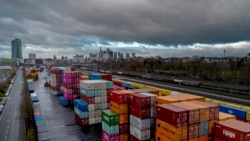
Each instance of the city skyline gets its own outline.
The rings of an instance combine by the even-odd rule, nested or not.
[[[163,1],[154,1],[144,0],[134,1],[130,0],[126,1],[110,1],[102,0],[95,2],[86,0],[80,1],[67,1],[63,2],[51,1],[32,1],[24,0],[21,2],[5,1],[1,2],[0,9],[0,44],[0,57],[7,57],[11,55],[11,49],[10,41],[16,38],[21,39],[23,44],[23,57],[28,57],[28,53],[38,53],[38,57],[47,58],[55,55],[59,56],[64,55],[71,57],[77,54],[82,54],[86,55],[92,52],[97,52],[100,47],[109,48],[115,51],[122,50],[121,52],[136,52],[137,55],[146,57],[159,55],[163,57],[200,56],[224,57],[224,48],[227,56],[245,56],[250,50],[250,17],[246,14],[250,12],[250,1],[242,0],[225,2],[224,0],[214,0],[210,1],[202,0],[198,2],[192,0],[188,0],[184,2],[180,0],[173,1],[169,0]]]

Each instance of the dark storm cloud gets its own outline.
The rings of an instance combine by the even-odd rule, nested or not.
[[[20,38],[24,44],[34,45],[34,47],[67,48],[78,48],[85,47],[87,48],[105,46],[117,45],[118,42],[130,45],[129,43],[135,42],[143,44],[147,44],[146,46],[134,44],[138,47],[146,52],[147,45],[153,46],[158,44],[173,49],[178,52],[178,45],[184,45],[183,54],[194,52],[200,53],[205,51],[205,49],[197,50],[191,48],[196,43],[203,43],[213,45],[217,43],[230,43],[242,41],[249,41],[250,37],[250,0],[184,0],[135,0],[118,1],[116,0],[44,0],[37,1],[31,0],[24,0],[20,1],[14,0],[1,0],[0,9],[0,45],[10,45],[10,41],[15,38]],[[214,51],[212,46],[208,46],[209,52]]]

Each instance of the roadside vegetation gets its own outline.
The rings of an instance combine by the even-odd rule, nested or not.
[[[38,139],[37,135],[37,131],[34,119],[33,112],[32,104],[30,96],[28,89],[28,86],[27,81],[25,75],[25,71],[24,73],[24,77],[23,79],[24,83],[22,96],[21,113],[21,118],[25,121],[26,131],[26,141],[37,141]]]
[[[9,86],[11,82],[11,80],[14,76],[16,72],[17,71],[13,69],[9,71],[10,75],[9,76],[5,81],[1,82],[0,83],[0,97],[4,97],[6,92],[7,92]]]

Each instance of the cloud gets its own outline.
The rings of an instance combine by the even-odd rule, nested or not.
[[[250,33],[250,0],[199,0],[173,0],[128,0],[124,1],[104,0],[92,1],[94,0],[44,0],[40,1],[24,0],[20,1],[8,0],[2,0],[0,7],[0,46],[10,46],[10,41],[17,37],[22,40],[24,51],[24,55],[29,53],[32,49],[43,56],[53,56],[53,54],[63,54],[66,49],[70,55],[77,54],[86,54],[92,51],[98,51],[100,46],[123,50],[129,52],[137,52],[142,55],[179,56],[191,56],[197,54],[203,54],[206,56],[220,56],[223,48],[229,49],[228,54],[234,55],[243,55],[248,52]],[[9,51],[5,49],[5,54],[0,53],[3,56],[8,57]],[[49,47],[51,51],[47,50]]]

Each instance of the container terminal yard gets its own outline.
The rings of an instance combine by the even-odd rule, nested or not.
[[[53,67],[44,72],[38,72],[38,76],[30,77],[31,67],[25,68],[30,96],[33,103],[33,114],[37,129],[38,140],[83,141],[87,140],[92,141],[98,140],[107,141],[185,141],[250,141],[250,116],[249,99],[231,97],[227,95],[221,95],[214,93],[204,92],[194,89],[179,88],[172,86],[168,86],[160,83],[114,75],[101,73],[84,71],[80,72],[68,67]]]

